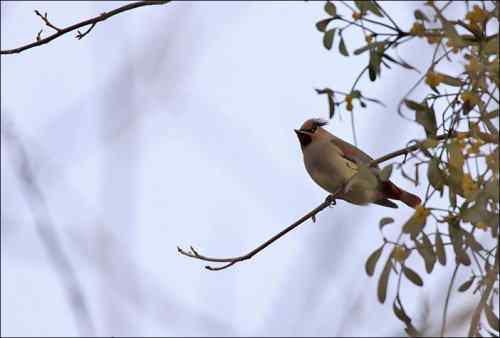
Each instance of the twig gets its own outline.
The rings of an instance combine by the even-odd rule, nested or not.
[[[339,191],[335,194],[328,196],[323,203],[280,232],[253,250],[246,254],[241,256],[228,258],[216,258],[204,256],[200,254],[192,247],[190,247],[190,251],[185,251],[179,247],[177,248],[179,253],[186,256],[204,261],[220,263],[229,263],[219,267],[205,266],[206,269],[213,271],[218,271],[229,267],[239,262],[250,259],[255,255],[286,234],[303,223],[307,220],[312,218],[321,211],[327,207],[335,204],[335,197],[341,190],[340,188]]]
[[[127,4],[108,12],[105,12],[99,15],[64,28],[59,28],[48,21],[46,12],[43,16],[35,9],[35,13],[46,23],[46,25],[52,28],[57,32],[45,38],[40,38],[40,32],[36,41],[17,48],[5,50],[1,50],[0,54],[16,54],[28,49],[46,44],[55,39],[67,33],[89,25],[92,26],[84,33],[77,32],[76,38],[81,39],[86,35],[94,28],[96,24],[120,13],[140,7],[154,5],[162,5],[171,1],[169,0],[150,0],[146,1],[140,1]]]
[[[61,30],[61,29],[52,24],[48,19],[47,14],[47,12],[46,11],[42,17],[41,13],[37,10],[34,10],[35,14],[41,18],[45,23],[47,26],[53,29],[58,32],[62,31]]]
[[[447,295],[445,301],[442,319],[442,324],[440,333],[440,337],[444,337],[446,326],[447,315],[449,302],[451,295],[451,291],[453,287],[454,280],[455,280],[458,269],[460,265],[461,264],[456,264],[455,267],[454,271],[451,278],[449,286],[447,291]]]

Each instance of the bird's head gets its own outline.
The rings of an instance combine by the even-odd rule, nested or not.
[[[326,136],[327,133],[322,127],[328,124],[327,120],[316,118],[312,118],[314,119],[309,119],[304,122],[300,129],[295,129],[295,133],[297,134],[302,150],[306,147],[311,143]]]

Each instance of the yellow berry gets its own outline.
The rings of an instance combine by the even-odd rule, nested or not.
[[[407,256],[407,252],[405,248],[401,246],[397,245],[393,250],[393,252],[392,254],[394,259],[399,262],[403,262],[406,258]]]
[[[355,21],[359,20],[362,16],[361,12],[356,12],[356,11],[352,13],[352,17]]]

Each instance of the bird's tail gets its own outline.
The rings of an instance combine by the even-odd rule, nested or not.
[[[421,199],[417,196],[406,191],[398,187],[390,181],[383,181],[382,184],[382,190],[386,197],[389,198],[399,200],[412,208],[416,208],[421,203]]]

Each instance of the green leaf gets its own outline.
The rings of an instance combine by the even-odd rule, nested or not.
[[[494,330],[499,331],[499,327],[500,323],[499,324],[499,319],[495,314],[493,310],[493,297],[495,297],[496,296],[492,296],[490,303],[490,304],[485,306],[485,312],[488,323]]]
[[[416,110],[415,113],[415,121],[424,127],[427,137],[432,137],[436,135],[437,128],[436,121],[435,113],[433,109],[428,107],[424,108],[426,109],[420,110]]]
[[[330,50],[332,47],[334,37],[336,29],[336,27],[325,32],[323,39],[323,43],[326,49]]]
[[[414,15],[415,19],[425,21],[429,21],[429,19],[427,17],[421,10],[418,9],[414,11]]]
[[[428,166],[428,170],[427,175],[429,182],[436,190],[441,192],[443,188],[445,183],[444,176],[442,172],[439,167],[439,160],[436,158],[432,158]]]
[[[370,50],[372,50],[379,47],[379,46],[383,46],[387,44],[389,42],[387,41],[377,41],[370,43],[356,50],[353,52],[355,56],[356,55],[362,54],[364,52]]]
[[[455,254],[456,262],[462,264],[466,266],[470,266],[471,262],[469,257],[463,247],[463,243],[462,232],[459,226],[459,222],[457,219],[453,219],[448,222],[448,227],[450,238]]]
[[[442,75],[442,80],[441,82],[450,86],[457,87],[461,87],[463,84],[463,82],[458,78],[450,76],[446,74],[440,73],[441,77]]]
[[[346,47],[343,37],[341,35],[340,39],[341,38],[339,45],[339,51],[342,55],[347,56],[349,56],[349,54]]]
[[[334,19],[330,18],[326,18],[328,19],[324,19],[316,23],[316,28],[321,32],[325,32],[329,23]]]
[[[427,235],[423,232],[422,233],[422,244],[421,248],[425,264],[426,272],[431,273],[435,265],[436,261],[436,256],[433,249],[432,244],[430,240]]]
[[[384,245],[382,245],[379,249],[375,250],[369,257],[366,262],[365,266],[365,270],[366,272],[369,276],[373,276],[376,265],[381,255]]]
[[[418,103],[412,100],[406,99],[404,101],[407,107],[412,110],[417,111],[424,111],[428,109],[430,109],[424,104]]]
[[[333,95],[334,94],[326,96],[328,97],[329,113],[329,118],[332,119],[335,113],[335,104]]]
[[[414,215],[413,216],[409,218],[407,222],[404,224],[402,229],[404,234],[405,233],[409,233],[410,234],[412,239],[414,239],[423,229],[425,225],[426,221],[426,219],[419,218]]]
[[[357,90],[353,90],[352,92],[351,90],[350,96],[351,94],[352,98],[358,99],[362,97],[361,91]]]
[[[394,219],[390,217],[386,217],[382,218],[379,222],[379,228],[381,229],[386,225],[394,222]]]
[[[392,263],[391,262],[391,258],[389,257],[380,276],[378,283],[378,288],[377,293],[378,299],[380,303],[384,303],[386,299],[388,283],[391,270]]]
[[[406,324],[411,322],[411,318],[409,318],[401,307],[396,303],[399,303],[399,298],[396,298],[393,303],[393,311],[396,316],[403,322],[406,323]]]
[[[375,2],[370,0],[367,0],[362,2],[366,3],[365,4],[366,10],[367,10],[380,17],[384,17],[384,16],[380,10]]]
[[[454,140],[448,144],[447,145],[448,154],[449,162],[448,161],[449,165],[450,166],[460,171],[461,171],[464,164],[464,158],[458,143],[456,140]],[[461,186],[461,176],[460,179],[459,186]]]
[[[435,238],[435,243],[436,255],[438,260],[441,265],[445,266],[446,264],[446,254],[444,246],[440,232],[438,231]]]
[[[401,267],[403,268],[403,272],[406,278],[408,279],[416,285],[419,286],[423,286],[423,281],[419,275],[415,271],[408,267],[404,265]]]
[[[471,286],[473,283],[475,279],[475,276],[472,276],[472,277],[461,285],[458,289],[459,292],[464,292],[468,290]]]
[[[325,12],[331,16],[334,17],[338,16],[337,15],[336,8],[335,4],[329,1],[327,1],[324,7]]]
[[[466,244],[475,252],[480,252],[484,250],[484,249],[482,246],[476,239],[473,235],[466,231],[464,231],[465,239]]]
[[[354,2],[359,11],[363,14],[365,14],[367,10],[367,2],[369,1],[362,1],[355,0]]]

